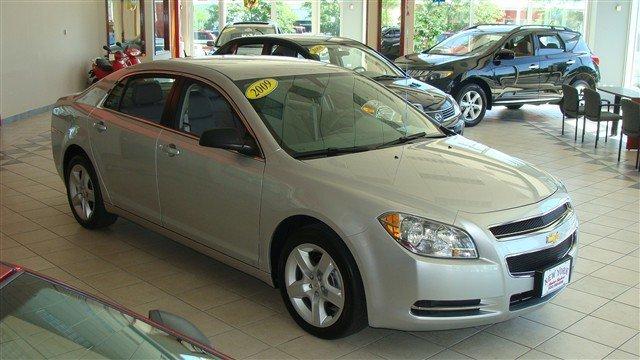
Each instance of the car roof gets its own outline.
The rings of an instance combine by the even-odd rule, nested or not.
[[[349,70],[330,64],[304,59],[299,59],[288,57],[255,55],[257,56],[231,55],[217,55],[197,58],[185,58],[166,60],[162,60],[136,65],[136,69],[144,71],[174,71],[178,72],[187,71],[197,74],[206,68],[214,70],[228,77],[233,81],[258,78],[329,73],[350,73]]]
[[[352,39],[327,35],[316,35],[294,34],[270,34],[266,35],[253,35],[249,37],[244,37],[231,40],[230,42],[237,41],[248,38],[253,39],[271,39],[286,40],[303,46],[308,45],[313,45],[330,43],[341,44],[358,44],[358,42]]]
[[[231,24],[229,24],[224,27],[245,27],[243,26],[250,27],[273,27],[276,25],[268,22],[235,22]]]

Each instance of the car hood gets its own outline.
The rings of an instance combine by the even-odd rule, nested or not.
[[[397,79],[379,80],[378,82],[402,97],[403,98],[411,103],[420,104],[425,111],[434,111],[440,109],[446,102],[446,94],[432,86],[412,78],[407,78],[405,79]]]
[[[404,70],[411,69],[427,69],[431,67],[447,65],[454,62],[461,61],[472,58],[474,56],[459,56],[436,54],[415,53],[413,54],[409,54],[396,59],[394,63]]]
[[[330,174],[333,182],[342,186],[357,186],[359,191],[370,192],[376,196],[381,196],[395,203],[409,198],[415,207],[415,200],[420,200],[419,204],[424,202],[424,208],[428,209],[431,204],[454,212],[483,213],[519,207],[538,202],[552,195],[558,189],[558,183],[552,176],[518,159],[458,135],[399,146],[339,156],[309,160],[305,161],[317,169]]]

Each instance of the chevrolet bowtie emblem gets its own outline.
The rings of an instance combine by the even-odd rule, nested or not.
[[[554,244],[559,240],[560,236],[558,232],[555,232],[548,235],[547,235],[546,239],[546,243],[550,244]]]

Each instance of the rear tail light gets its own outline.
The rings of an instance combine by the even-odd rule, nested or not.
[[[594,63],[598,66],[600,65],[600,58],[596,55],[595,54],[591,54],[591,58]]]

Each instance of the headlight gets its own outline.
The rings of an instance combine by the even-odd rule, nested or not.
[[[463,230],[456,227],[415,216],[401,213],[387,213],[380,216],[378,219],[387,232],[401,245],[408,250],[418,255],[441,258],[474,259],[479,257],[474,243],[469,234]]]
[[[446,78],[452,75],[454,71],[429,71],[427,74],[422,77],[423,82],[424,81],[429,81],[441,79]]]

